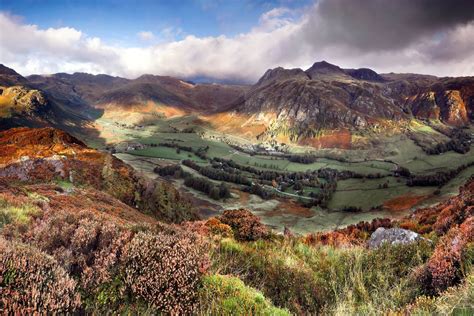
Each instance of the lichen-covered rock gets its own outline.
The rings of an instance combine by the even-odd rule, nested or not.
[[[383,243],[396,244],[406,244],[414,242],[423,239],[420,235],[412,231],[404,229],[397,228],[393,228],[387,229],[380,227],[372,234],[368,242],[368,247],[372,249],[380,247]]]

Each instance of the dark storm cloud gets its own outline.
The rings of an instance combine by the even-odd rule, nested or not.
[[[356,48],[363,51],[400,49],[423,37],[433,35],[438,32],[447,30],[474,20],[474,0],[468,0],[332,0],[322,0],[314,7],[314,11],[310,16],[307,23],[305,32],[308,40],[320,45],[321,43],[334,44],[342,44]]]

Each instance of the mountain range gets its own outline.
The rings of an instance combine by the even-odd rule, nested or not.
[[[292,141],[316,137],[323,131],[336,130],[363,131],[369,129],[383,130],[387,127],[403,126],[413,118],[440,123],[449,127],[464,126],[474,119],[474,77],[440,78],[434,76],[411,74],[379,74],[369,68],[347,69],[323,61],[314,63],[308,70],[277,68],[267,70],[255,85],[239,85],[195,83],[167,76],[143,75],[135,79],[128,79],[106,75],[94,75],[83,73],[22,76],[4,65],[0,65],[0,84],[1,128],[16,126],[45,126],[50,124],[67,129],[75,128],[86,129],[89,123],[100,117],[106,108],[126,110],[134,106],[150,103],[165,105],[185,112],[210,117],[216,115],[231,114],[232,119],[222,122],[223,126],[237,123],[242,116],[242,124],[258,124],[263,126],[255,136],[272,137],[285,134]]]

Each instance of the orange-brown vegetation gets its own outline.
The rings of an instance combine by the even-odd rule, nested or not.
[[[312,245],[317,244],[337,246],[341,246],[362,245],[378,227],[390,228],[394,225],[390,219],[380,219],[376,218],[370,222],[361,222],[357,224],[348,226],[344,228],[331,231],[312,234],[309,234],[303,237],[304,243]]]
[[[338,130],[334,130],[329,132],[329,131],[324,134],[320,136],[309,138],[304,138],[298,141],[299,145],[310,146],[316,148],[330,148],[351,149],[352,143],[352,135],[350,131],[346,129],[342,129]]]
[[[87,186],[107,193],[118,199],[129,206],[138,207],[141,211],[166,221],[181,221],[187,219],[194,219],[198,216],[189,205],[171,185],[164,182],[153,181],[139,176],[132,168],[110,154],[88,148],[83,143],[66,133],[52,128],[33,129],[25,128],[15,128],[0,133],[0,162],[4,166],[0,171],[0,176],[4,179],[20,181],[27,183],[48,182],[53,182],[59,179],[67,181],[77,186]]]
[[[430,294],[437,294],[458,283],[463,277],[463,271],[466,267],[462,266],[463,256],[468,255],[473,256],[474,254],[467,254],[468,248],[474,249],[474,217],[471,216],[465,221],[461,225],[452,227],[441,239],[438,243],[433,254],[426,264],[417,271],[417,275],[418,279],[426,291]],[[474,260],[474,257],[464,260],[467,261]]]
[[[266,121],[255,120],[253,116],[228,112],[224,113],[219,113],[207,116],[203,116],[202,120],[211,124],[212,127],[218,131],[229,134],[233,134],[251,139],[255,139],[255,137],[265,132],[268,126]]]
[[[263,238],[267,238],[269,235],[269,231],[267,227],[260,222],[260,218],[252,214],[249,210],[243,209],[237,210],[227,210],[218,218],[221,222],[229,226],[233,229],[236,240],[249,241],[257,240]]]
[[[394,212],[403,211],[409,209],[418,204],[429,197],[430,196],[422,195],[405,194],[405,195],[398,196],[389,200],[388,200],[383,203],[383,207],[389,210]]]

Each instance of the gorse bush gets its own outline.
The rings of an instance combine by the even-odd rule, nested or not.
[[[80,297],[76,290],[76,283],[58,264],[53,258],[38,250],[32,247],[22,244],[5,240],[0,236],[0,310],[7,314],[33,314],[33,312],[38,312],[43,314],[50,313],[71,313],[77,311],[80,307]]]
[[[234,231],[235,238],[239,240],[246,241],[250,241],[257,240],[263,238],[267,238],[269,235],[269,231],[265,225],[260,222],[260,218],[252,214],[249,210],[243,209],[237,210],[226,210],[219,218],[221,222],[230,226]]]
[[[199,287],[201,275],[205,272],[205,257],[202,249],[196,241],[182,234],[168,235],[161,233],[153,234],[145,232],[139,232],[126,247],[123,258],[125,281],[126,285],[131,289],[132,293],[142,298],[152,306],[158,310],[173,314],[183,314],[190,313],[196,310],[198,299],[197,292]]]

